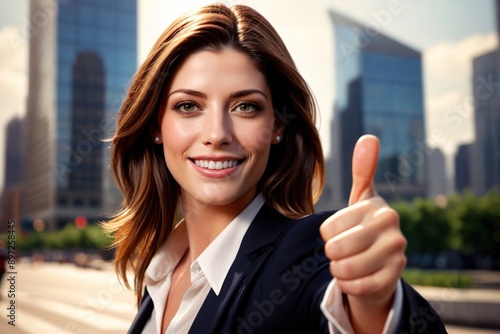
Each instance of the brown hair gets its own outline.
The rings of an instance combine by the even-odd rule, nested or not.
[[[229,47],[248,55],[267,79],[271,91],[276,120],[285,129],[282,141],[277,145],[272,145],[267,167],[259,183],[259,189],[263,194],[268,205],[288,217],[295,218],[313,213],[315,203],[322,192],[324,179],[324,161],[319,136],[315,126],[316,104],[307,84],[298,72],[293,61],[282,40],[267,20],[253,9],[239,5],[229,8],[221,4],[207,6],[179,18],[165,30],[136,74],[119,113],[116,133],[112,139],[111,166],[117,182],[124,195],[122,209],[109,221],[104,224],[105,228],[114,234],[115,264],[118,274],[129,288],[126,272],[131,265],[135,272],[134,286],[139,303],[141,299],[145,271],[155,253],[168,237],[177,220],[179,209],[179,186],[167,169],[161,145],[156,145],[152,139],[154,130],[158,128],[158,118],[164,99],[163,95],[176,70],[187,56],[200,49],[218,50]]]

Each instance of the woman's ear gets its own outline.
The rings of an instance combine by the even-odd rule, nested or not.
[[[272,144],[277,144],[281,142],[282,141],[285,128],[285,127],[282,122],[278,121],[275,123],[275,127],[273,133]]]
[[[153,133],[153,140],[155,144],[161,144],[163,143],[162,138],[160,131],[156,130]]]
[[[273,137],[271,141],[272,144],[279,144],[283,139],[283,134],[285,131],[285,127],[282,125],[277,124],[280,125],[274,129],[273,133]]]
[[[272,140],[272,144],[279,144],[281,141],[283,137],[281,137],[283,136],[279,134],[275,134]]]

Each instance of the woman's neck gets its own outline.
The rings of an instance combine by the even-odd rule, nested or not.
[[[190,251],[191,263],[205,250],[208,246],[254,198],[256,194],[250,194],[247,196],[243,196],[229,205],[208,205],[191,200],[182,199],[185,222],[186,226]]]

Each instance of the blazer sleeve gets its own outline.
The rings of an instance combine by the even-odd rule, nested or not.
[[[284,292],[283,299],[287,305],[287,312],[282,314],[281,321],[294,323],[295,329],[300,332],[329,333],[328,321],[320,309],[320,305],[328,285],[332,279],[329,269],[329,261],[324,252],[324,243],[319,234],[319,226],[331,213],[323,214],[317,214],[292,224],[277,244],[273,255],[268,262],[262,275],[266,275],[267,269],[271,268],[275,269],[269,274],[274,276],[273,288]],[[439,315],[427,300],[423,297],[407,282],[401,279],[403,294],[403,298],[401,315],[397,322],[396,333],[446,333],[446,329]],[[264,282],[268,282],[273,279],[270,276],[266,278],[262,277]],[[298,321],[289,321],[293,319]]]
[[[399,318],[397,329],[397,333],[447,333],[446,329],[439,315],[428,301],[417,292],[412,286],[402,279],[401,278],[403,290],[403,307],[400,320]]]
[[[275,302],[275,317],[270,321],[280,325],[279,329],[272,328],[274,324],[269,327],[272,331],[259,331],[259,333],[273,332],[278,333],[329,333],[328,322],[320,307],[326,288],[332,279],[329,269],[329,261],[324,252],[324,243],[319,233],[320,224],[332,213],[318,213],[299,220],[290,222],[283,235],[279,238],[272,255],[268,260],[262,271],[262,275],[255,286],[267,299]],[[273,293],[280,297],[272,299]]]

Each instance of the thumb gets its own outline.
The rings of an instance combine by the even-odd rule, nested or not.
[[[372,135],[364,135],[356,143],[353,154],[352,167],[352,173],[353,181],[349,201],[349,206],[363,200],[367,199],[376,195],[374,184],[374,180],[378,159],[380,144],[378,138]]]

